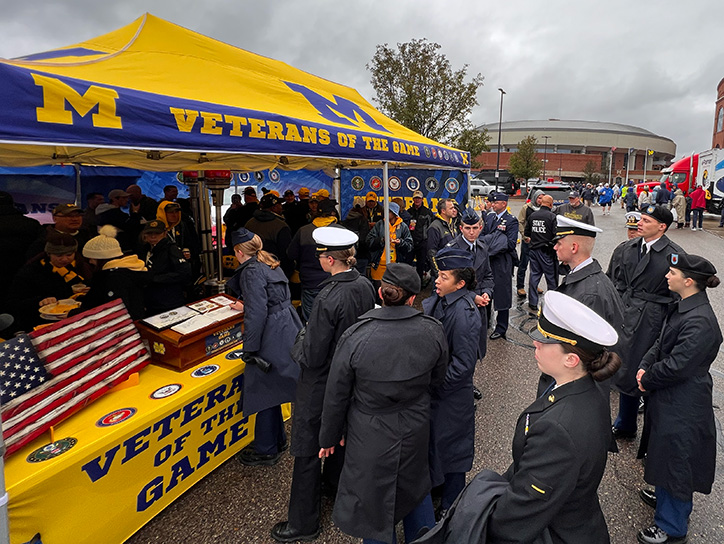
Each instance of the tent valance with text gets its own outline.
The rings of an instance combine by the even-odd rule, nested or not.
[[[78,162],[160,170],[179,170],[203,163],[205,168],[220,167],[244,170],[277,167],[294,169],[366,162],[382,162],[450,168],[469,168],[469,154],[428,139],[396,123],[376,110],[356,90],[309,74],[283,63],[245,51],[193,32],[148,14],[126,27],[73,46],[11,60],[0,59],[0,165],[27,166],[60,162]]]

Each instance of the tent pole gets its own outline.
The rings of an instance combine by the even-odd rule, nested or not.
[[[75,205],[82,208],[81,201],[81,172],[80,165],[76,163],[72,163],[74,167],[76,176],[75,199]]]
[[[9,527],[8,502],[8,495],[5,487],[4,470],[4,464],[5,444],[2,435],[2,422],[0,417],[0,495],[0,520],[3,520],[0,524],[0,544],[10,544]],[[76,172],[80,172],[78,168]]]
[[[390,211],[389,206],[390,201],[389,198],[389,183],[388,162],[383,162],[383,199],[384,215],[383,219],[385,227],[384,231],[385,237],[385,250],[386,264],[390,264],[391,260],[391,244],[389,224],[389,215]]]
[[[471,177],[471,169],[467,169],[466,174],[467,172],[467,202],[466,206],[471,207],[472,205],[471,201],[472,195],[471,185],[470,181]]]

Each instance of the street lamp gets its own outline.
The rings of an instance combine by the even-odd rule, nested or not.
[[[547,153],[547,142],[550,137],[551,136],[543,136],[544,140],[545,140],[544,147],[544,159],[543,178],[543,182],[547,181],[546,180],[546,173]]]
[[[498,190],[499,173],[500,155],[501,142],[502,124],[503,98],[506,93],[502,88],[499,88],[500,94],[500,106],[499,123],[498,140],[497,155],[495,177],[496,178],[495,185],[496,193]]]

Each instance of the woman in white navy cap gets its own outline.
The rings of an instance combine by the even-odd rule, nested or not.
[[[482,324],[475,300],[476,295],[474,291],[476,280],[473,257],[469,251],[446,246],[435,254],[435,263],[439,272],[435,282],[435,292],[422,302],[425,313],[439,320],[445,329],[449,350],[449,360],[444,382],[432,389],[430,463],[432,486],[442,486],[440,513],[447,511],[465,486],[465,475],[472,467],[474,454],[475,418],[473,388],[473,376],[479,355],[479,340]]]
[[[242,358],[246,363],[243,387],[243,411],[245,416],[256,414],[254,441],[240,452],[238,458],[241,463],[247,465],[273,465],[278,461],[287,444],[280,404],[294,402],[299,368],[290,355],[290,350],[302,325],[297,313],[291,303],[287,279],[279,265],[279,261],[274,255],[262,250],[263,244],[259,236],[242,227],[232,233],[231,238],[235,255],[241,265],[227,285],[232,293],[244,301],[232,303],[231,308],[244,311],[243,352]],[[271,364],[269,369],[265,365],[253,364],[257,360]]]
[[[325,389],[330,366],[338,340],[344,331],[355,323],[360,315],[372,309],[375,304],[375,294],[371,283],[355,269],[355,246],[359,236],[340,225],[316,228],[312,233],[321,267],[331,276],[320,284],[321,290],[314,301],[304,337],[296,343],[292,354],[301,367],[292,424],[292,437],[290,453],[295,457],[288,512],[288,520],[277,523],[271,530],[271,536],[282,543],[310,539],[320,534],[321,487],[324,483],[330,491],[336,490],[344,458],[344,448],[325,459],[322,474],[322,462],[318,455],[320,448],[319,434]]]
[[[328,457],[343,438],[346,449],[345,458],[332,517],[336,525],[347,534],[360,538],[367,544],[395,542],[395,523],[404,520],[406,542],[411,542],[423,527],[432,527],[435,523],[430,491],[428,448],[430,432],[430,387],[443,382],[448,359],[447,342],[440,322],[411,307],[416,295],[420,292],[421,282],[415,268],[401,263],[390,263],[386,268],[379,291],[383,306],[362,314],[360,321],[348,329],[339,340],[332,362],[325,392],[320,439],[320,457]]]
[[[550,388],[526,409],[518,419],[512,445],[513,463],[505,475],[511,485],[499,498],[488,521],[489,542],[535,542],[547,533],[554,544],[608,544],[610,540],[605,520],[599,504],[597,490],[605,468],[610,440],[610,416],[607,404],[594,383],[607,379],[619,368],[621,361],[618,355],[607,350],[619,339],[616,332],[603,318],[571,297],[551,290],[544,296],[537,328],[531,335],[534,339],[536,360],[540,370],[555,379]]]
[[[687,541],[688,519],[692,509],[693,492],[710,493],[715,474],[717,433],[712,405],[712,379],[709,370],[718,353],[722,340],[721,330],[705,291],[720,284],[714,265],[702,257],[673,252],[669,257],[670,269],[666,277],[671,291],[680,295],[681,300],[672,305],[657,340],[641,361],[636,378],[640,389],[648,398],[642,442],[647,454],[644,479],[656,487],[655,494],[647,490],[641,490],[641,498],[648,504],[655,507],[654,525],[639,532],[637,540],[645,544],[682,543]]]

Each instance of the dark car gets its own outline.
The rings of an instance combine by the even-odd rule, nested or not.
[[[571,185],[565,183],[549,182],[539,182],[529,186],[526,202],[529,202],[532,194],[534,191],[539,190],[552,197],[554,201],[554,206],[558,206],[563,204],[568,203],[569,194],[572,189]]]

